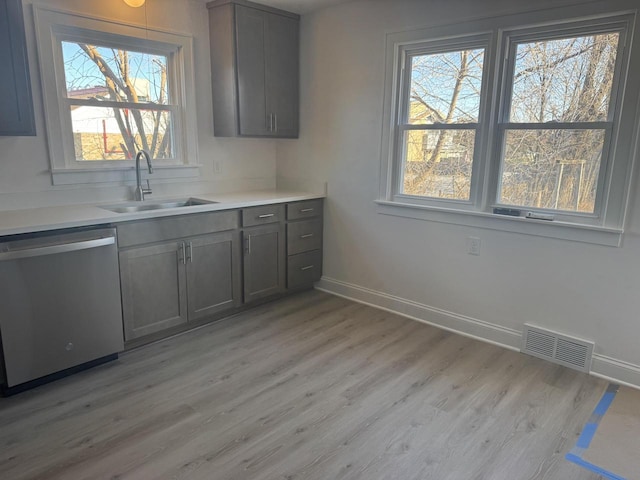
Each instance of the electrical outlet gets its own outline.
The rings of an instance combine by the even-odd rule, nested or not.
[[[467,253],[471,255],[480,255],[481,242],[480,238],[471,236],[470,235],[467,239]]]
[[[217,160],[213,162],[213,169],[215,174],[220,174],[221,172],[221,162]]]

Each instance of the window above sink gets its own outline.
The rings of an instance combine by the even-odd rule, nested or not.
[[[157,31],[49,9],[43,6],[35,6],[34,11],[45,105],[45,113],[53,184],[102,183],[106,182],[127,183],[132,179],[135,154],[142,149],[149,152],[157,169],[154,178],[181,178],[198,176],[196,105],[193,68],[193,38],[187,35]]]

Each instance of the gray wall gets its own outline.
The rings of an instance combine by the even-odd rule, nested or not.
[[[329,182],[325,224],[325,259],[323,288],[397,310],[491,340],[515,346],[525,321],[596,342],[595,371],[640,384],[640,279],[639,198],[634,185],[622,247],[616,248],[455,225],[380,215],[374,200],[378,198],[384,76],[384,51],[385,33],[403,30],[410,27],[454,23],[463,19],[533,9],[531,1],[386,1],[370,0],[334,6],[302,17],[301,140],[277,145],[277,174],[281,185],[303,177]],[[479,257],[466,254],[466,236],[480,236],[483,246]],[[570,2],[542,0],[535,3],[536,8]]]

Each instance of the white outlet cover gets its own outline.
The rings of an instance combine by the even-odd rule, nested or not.
[[[479,237],[475,237],[471,236],[467,238],[467,253],[473,255],[480,255],[481,241]]]

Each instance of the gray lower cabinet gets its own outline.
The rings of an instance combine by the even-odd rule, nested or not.
[[[137,247],[119,252],[125,342],[182,324],[187,322],[187,285],[182,253],[182,242],[173,241],[154,245]]]
[[[117,226],[125,342],[155,334],[151,339],[160,337],[162,331],[173,328],[172,333],[189,322],[204,321],[209,317],[222,316],[227,312],[261,299],[313,286],[322,274],[322,199],[283,204],[270,204],[231,210],[128,222]]]
[[[240,257],[238,231],[232,231],[212,234],[154,245],[137,247],[119,252],[125,340],[129,341],[192,321],[198,320],[240,306],[241,284],[239,262]]]
[[[285,288],[286,253],[285,248],[285,232],[284,225],[280,223],[275,223],[264,226],[246,228],[243,232],[244,248],[243,264],[244,274],[244,302],[249,303],[255,300],[283,292]]]
[[[166,217],[125,223],[117,226],[125,341],[130,341],[190,322],[199,321],[232,309],[241,305],[242,293],[241,249],[239,225],[239,210],[224,211]]]
[[[241,286],[240,270],[237,261],[240,257],[238,232],[225,232],[188,240],[186,247],[186,256],[188,311],[189,320],[196,320],[239,306]]]
[[[323,207],[322,199],[289,203],[286,210],[287,226],[287,288],[292,291],[310,287],[322,277],[322,255],[323,221],[322,215]]]

